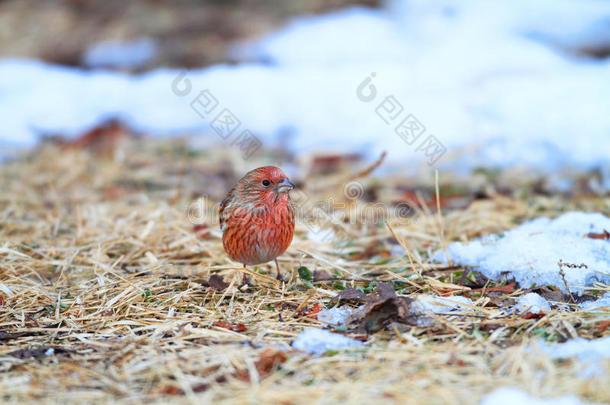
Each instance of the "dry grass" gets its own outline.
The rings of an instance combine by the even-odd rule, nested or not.
[[[111,157],[47,146],[25,158],[0,168],[0,368],[0,392],[4,402],[139,402],[308,403],[367,402],[475,403],[486,393],[501,386],[519,386],[542,397],[574,393],[591,402],[610,402],[609,377],[584,379],[579,375],[585,365],[575,361],[553,361],[537,350],[534,341],[542,337],[558,342],[574,336],[595,338],[610,334],[603,326],[608,316],[580,313],[574,304],[569,311],[555,311],[537,320],[508,314],[506,308],[524,289],[503,293],[484,292],[473,295],[477,312],[439,315],[429,328],[398,325],[369,336],[363,348],[313,357],[290,350],[290,341],[306,326],[324,326],[312,314],[313,308],[327,306],[339,288],[355,286],[371,290],[371,280],[394,281],[401,295],[420,293],[443,295],[459,294],[470,289],[459,284],[463,268],[445,268],[430,261],[429,254],[453,240],[463,240],[507,229],[537,215],[555,215],[571,207],[610,213],[608,199],[591,196],[577,198],[529,196],[517,199],[489,192],[489,197],[471,202],[468,193],[452,197],[439,216],[435,208],[433,178],[419,181],[427,186],[414,199],[422,202],[410,218],[391,216],[379,225],[353,219],[366,207],[366,198],[390,204],[403,199],[418,181],[395,177],[358,179],[366,193],[361,200],[346,199],[342,192],[343,183],[364,168],[356,162],[327,175],[305,174],[311,167],[279,152],[266,152],[263,161],[296,166],[297,180],[315,202],[334,194],[338,217],[350,216],[332,226],[341,243],[316,242],[306,224],[298,223],[294,243],[281,260],[286,284],[274,283],[272,265],[252,268],[253,287],[240,288],[241,270],[224,255],[217,226],[209,220],[195,229],[187,214],[190,204],[205,193],[210,207],[247,168],[258,165],[256,161],[243,162],[230,148],[193,153],[178,143],[127,141]],[[331,274],[346,281],[314,283],[300,278],[296,270],[301,266]],[[210,275],[221,275],[230,286],[220,291],[207,285]],[[468,185],[441,175],[440,194],[446,193],[448,183]],[[268,347],[287,349],[286,357]]]

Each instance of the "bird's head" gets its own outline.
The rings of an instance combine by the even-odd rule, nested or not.
[[[277,167],[273,166],[264,166],[253,170],[247,173],[240,181],[238,187],[238,191],[247,199],[255,203],[275,203],[282,200],[289,201],[288,192],[296,186],[291,183],[285,173]]]

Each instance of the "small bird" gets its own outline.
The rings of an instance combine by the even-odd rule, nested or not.
[[[289,191],[295,187],[281,169],[273,166],[263,166],[248,172],[228,193],[219,206],[220,228],[223,234],[223,247],[230,258],[245,265],[255,265],[275,260],[278,280],[282,280],[277,257],[286,251],[293,238],[295,219],[294,210],[290,201]]]

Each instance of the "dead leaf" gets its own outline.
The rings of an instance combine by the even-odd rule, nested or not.
[[[325,281],[334,280],[334,277],[333,277],[327,272],[323,270],[315,270],[313,273],[313,280],[314,282]]]
[[[415,319],[415,315],[411,313],[410,307],[412,300],[406,297],[398,297],[392,285],[388,283],[379,283],[377,293],[371,294],[367,297],[367,302],[363,308],[353,313],[347,318],[346,322],[347,328],[355,332],[366,333],[373,333],[384,328],[392,321],[408,324],[413,324]]]
[[[221,276],[214,274],[215,275],[211,275],[208,281],[208,285],[212,288],[221,291],[225,290],[229,285],[228,283],[224,282],[223,278]]]
[[[507,293],[511,293],[515,291],[515,283],[511,283],[505,286],[491,287],[475,289],[472,290],[467,292],[467,293],[471,294],[475,293],[479,294],[493,292]]]
[[[604,240],[610,240],[610,232],[604,229],[605,230],[601,233],[590,233],[586,234],[586,237],[593,239]]]
[[[261,354],[258,359],[254,364],[258,373],[260,378],[264,378],[271,374],[278,366],[287,360],[287,356],[283,351],[273,348],[266,348]],[[250,381],[250,376],[247,370],[240,369],[234,374],[237,379],[248,382]]]
[[[308,317],[316,319],[319,312],[321,312],[321,307],[318,305],[320,304],[315,304],[314,306],[306,311],[305,316]]]
[[[547,300],[549,301],[562,302],[569,302],[569,297],[561,292],[558,288],[551,286],[543,286],[534,289],[531,291],[537,293]]]
[[[274,348],[266,348],[260,356],[259,360],[255,364],[260,376],[264,377],[270,374],[278,365],[283,363],[287,360],[287,356],[284,352]]]
[[[222,328],[230,330],[236,332],[244,332],[248,330],[246,326],[242,323],[232,324],[228,322],[224,321],[217,321],[212,325]]]
[[[354,288],[348,288],[343,290],[337,295],[330,300],[340,302],[350,301],[359,303],[367,301],[367,296],[361,291]]]
[[[179,388],[174,385],[167,385],[158,389],[158,394],[170,395],[174,396],[179,395],[184,395],[184,392]]]
[[[86,149],[91,150],[100,155],[108,155],[112,154],[120,139],[126,137],[129,132],[118,120],[111,120],[97,126],[90,130],[85,132],[77,138],[66,145],[67,148]]]
[[[598,328],[599,332],[604,333],[606,330],[610,325],[610,321],[603,321],[599,323]]]
[[[537,313],[528,312],[522,315],[523,320],[524,319],[539,319],[544,317],[545,315],[545,314],[541,312]]]

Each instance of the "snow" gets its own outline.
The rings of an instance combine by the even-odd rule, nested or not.
[[[467,311],[471,311],[473,310],[465,305],[473,306],[474,304],[469,298],[460,296],[443,297],[439,297],[427,295],[418,295],[415,299],[410,308],[413,314],[417,315],[416,322],[417,326],[424,328],[432,325],[434,321],[431,317],[425,316],[426,313],[431,313],[435,314],[451,312],[456,310]]]
[[[585,405],[589,403],[582,402],[575,396],[565,396],[560,398],[544,399],[533,397],[526,392],[520,389],[511,387],[503,387],[485,396],[479,405],[512,405],[516,404],[523,405]]]
[[[584,363],[586,367],[580,372],[580,376],[584,378],[588,378],[605,375],[603,360],[610,358],[610,336],[602,338],[589,340],[581,338],[575,338],[559,344],[546,343],[543,339],[538,341],[538,345],[544,353],[554,359],[563,359],[575,357],[580,361]]]
[[[354,309],[348,306],[342,307],[334,307],[330,309],[326,309],[319,312],[317,316],[318,320],[320,321],[336,327],[345,325],[345,322],[348,316],[354,312]]]
[[[320,355],[329,350],[338,350],[355,347],[362,346],[362,342],[350,338],[339,334],[333,333],[327,330],[315,328],[307,328],[300,332],[299,334],[292,344],[294,349],[308,352],[316,355]]]
[[[587,301],[579,304],[580,308],[585,312],[597,313],[610,312],[610,292],[607,292],[600,298],[594,301]]]
[[[503,236],[491,235],[466,243],[457,242],[449,245],[448,250],[452,262],[467,266],[472,266],[488,278],[498,281],[504,278],[515,279],[523,289],[532,286],[552,285],[566,292],[566,288],[560,272],[560,259],[567,284],[571,292],[580,292],[584,286],[592,286],[594,282],[610,283],[610,245],[609,241],[589,238],[585,235],[591,232],[598,233],[610,228],[610,218],[598,213],[568,212],[555,219],[542,217],[523,224],[507,232]],[[435,259],[441,262],[446,262],[445,251],[436,253]]]
[[[610,336],[591,340],[580,338],[571,339],[563,343],[551,344],[541,340],[538,343],[541,348],[546,354],[555,359],[563,359],[573,357],[577,357],[581,360],[586,361],[592,361],[597,360],[600,358],[610,358]]]
[[[534,293],[529,293],[519,297],[517,304],[513,308],[513,310],[519,313],[529,312],[535,314],[547,313],[551,311],[551,307],[547,300],[538,294]]]
[[[449,312],[456,310],[471,310],[470,308],[462,304],[473,306],[474,304],[469,298],[460,296],[442,297],[438,297],[426,295],[419,295],[410,307],[412,311],[417,314],[423,314],[427,312],[436,313],[434,314]]]
[[[219,142],[228,142],[213,132],[210,122],[225,108],[232,112],[239,123],[238,134],[247,129],[258,136],[264,144],[274,145],[282,133],[291,132],[290,147],[298,151],[334,147],[376,155],[382,150],[389,151],[388,161],[400,162],[444,164],[444,153],[469,145],[484,145],[458,163],[469,167],[526,165],[550,171],[571,166],[586,169],[610,164],[610,113],[610,59],[597,60],[577,54],[579,49],[599,47],[610,44],[610,27],[603,21],[610,17],[610,3],[596,0],[520,0],[499,2],[428,0],[394,0],[383,11],[355,7],[323,15],[299,18],[247,48],[251,62],[189,71],[185,81],[174,82],[180,71],[163,69],[133,76],[108,72],[64,68],[31,61],[9,60],[0,61],[0,148],[10,151],[19,146],[32,146],[41,134],[58,133],[74,136],[109,117],[119,118],[137,131],[159,135],[195,132]],[[93,65],[135,63],[125,59],[125,44],[108,44],[91,49],[88,58]],[[190,106],[204,90],[208,90],[217,108],[208,116],[201,116]],[[416,132],[399,127],[403,121],[422,124]],[[189,88],[184,96],[172,91],[172,84]],[[394,130],[402,128],[402,137]]]
[[[126,69],[142,67],[156,56],[157,52],[157,45],[152,39],[146,38],[142,38],[131,41],[123,42],[117,42],[107,41],[95,44],[86,50],[83,57],[83,65],[94,68],[111,68]]]

